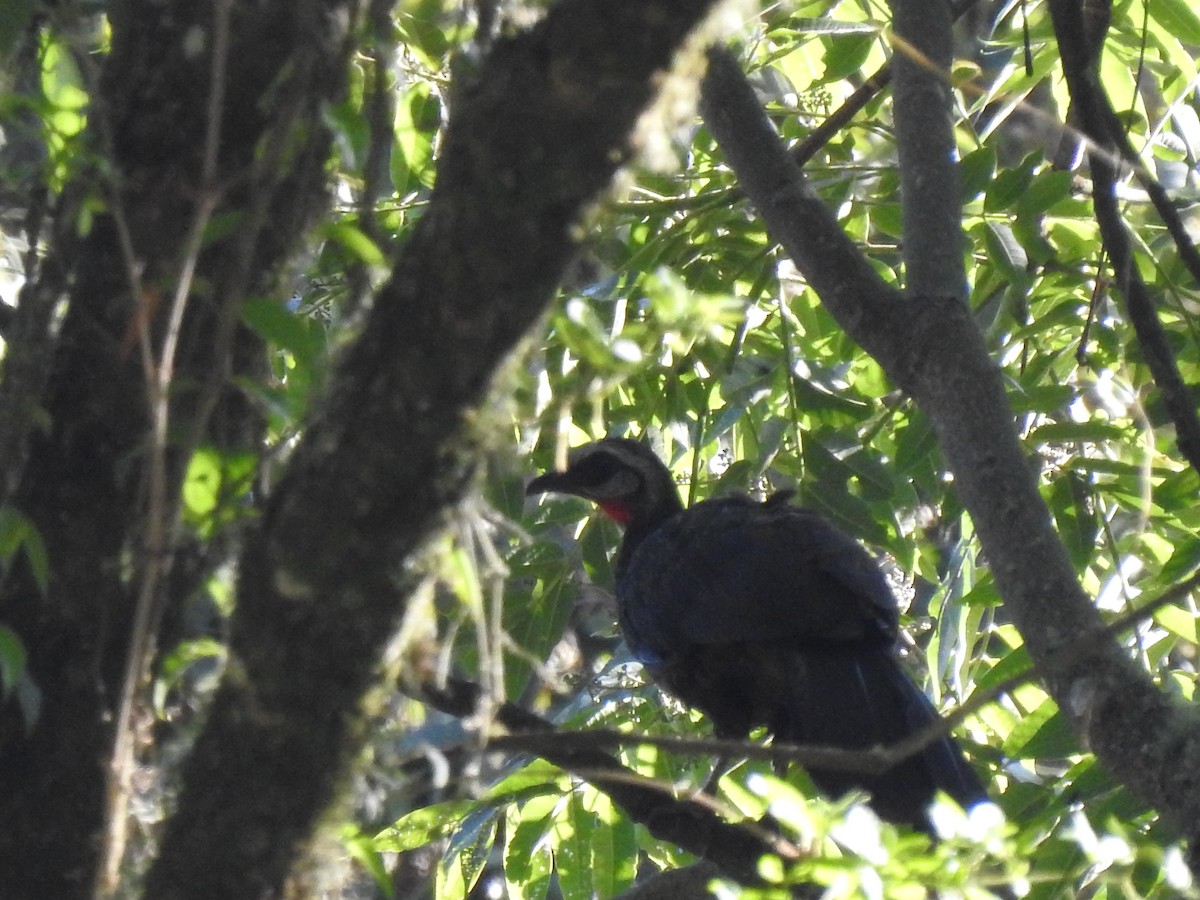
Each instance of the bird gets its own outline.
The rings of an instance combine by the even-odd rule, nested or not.
[[[779,492],[761,502],[743,494],[721,495],[685,509],[670,471],[644,441],[608,436],[570,451],[566,470],[542,473],[527,484],[526,495],[567,494],[591,500],[624,530],[613,568],[619,628],[633,656],[664,691],[708,716],[718,737],[741,739],[763,725],[777,741],[854,750],[891,745],[939,720],[935,707],[906,672],[898,656],[899,610],[885,577],[869,551],[818,512],[789,503],[791,492]],[[929,807],[939,789],[967,809],[988,799],[985,788],[953,738],[947,734],[883,772],[872,775],[809,765],[809,778],[820,791],[835,799],[856,788],[869,794],[868,803],[882,819],[933,834]]]

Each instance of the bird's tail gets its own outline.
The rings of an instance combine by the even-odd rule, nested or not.
[[[795,659],[786,709],[778,709],[772,729],[779,740],[852,749],[888,746],[940,720],[937,711],[887,647],[859,646],[846,650],[804,650]],[[943,791],[965,808],[987,799],[986,791],[954,740],[947,734],[885,772],[875,775],[808,767],[810,776],[819,789],[835,797],[855,787],[871,793],[871,805],[882,818],[929,831],[928,807],[937,791]]]

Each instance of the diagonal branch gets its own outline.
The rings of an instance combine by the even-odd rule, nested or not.
[[[1000,375],[965,303],[941,296],[907,304],[877,277],[814,194],[761,110],[735,61],[724,51],[713,51],[703,87],[702,109],[705,119],[772,237],[784,246],[840,324],[928,414],[955,479],[955,487],[974,522],[998,586],[1044,683],[1085,743],[1113,773],[1187,839],[1200,838],[1200,780],[1195,775],[1200,754],[1200,728],[1188,712],[1171,703],[1125,655],[1077,581],[1014,429],[1012,412]]]
[[[857,318],[887,316],[888,308],[903,298],[881,279],[838,225],[832,213],[811,188],[795,162],[783,148],[776,130],[763,112],[735,57],[724,47],[712,47],[708,54],[708,70],[702,85],[700,108],[703,118],[716,137],[745,194],[757,208],[773,238],[782,245],[835,315],[851,315]]]
[[[533,29],[498,41],[476,70],[465,57],[455,79],[456,94],[429,206],[396,260],[390,280],[378,294],[361,334],[342,356],[322,411],[294,452],[243,552],[227,670],[205,725],[185,765],[179,807],[164,833],[160,855],[147,877],[146,896],[252,898],[277,894],[290,868],[302,854],[363,738],[360,705],[420,576],[419,557],[472,485],[489,432],[486,403],[499,369],[543,313],[576,247],[579,220],[633,153],[631,134],[680,48],[709,12],[713,0],[562,0]]]
[[[698,796],[676,796],[662,786],[634,773],[602,748],[618,746],[621,737],[637,742],[638,736],[620,734],[609,740],[594,732],[562,733],[550,722],[514,704],[505,702],[496,711],[496,720],[512,734],[488,740],[491,748],[530,752],[582,778],[609,796],[630,818],[646,827],[656,838],[676,844],[683,849],[713,863],[744,885],[763,883],[756,864],[764,854],[775,854],[786,860],[796,860],[801,852],[786,840],[751,823],[729,824]],[[423,686],[417,698],[440,710],[461,717],[474,714],[481,696],[480,686],[461,680],[451,680],[445,687]]]
[[[893,60],[884,63],[847,97],[845,101],[800,141],[791,148],[791,154],[801,168],[828,142],[853,120],[854,116],[893,82]],[[955,22],[976,5],[980,0],[957,0],[952,5],[951,14]]]
[[[609,771],[623,773],[619,780],[623,784],[637,778],[599,750],[637,745],[652,747],[677,754],[714,756],[729,759],[751,759],[780,764],[789,763],[867,774],[881,773],[929,746],[988,705],[1022,685],[1036,679],[1037,671],[1031,665],[972,695],[966,701],[931,724],[893,744],[861,750],[782,743],[763,744],[748,740],[655,736],[608,729],[566,731],[510,702],[500,706],[496,720],[511,733],[487,738],[488,749],[534,753],[590,781],[603,780]],[[1111,639],[1149,619],[1161,608],[1178,603],[1200,587],[1200,571],[1108,624],[1105,629],[1063,651],[1075,657],[1084,652],[1091,641]],[[448,714],[464,717],[477,713],[480,686],[460,680],[452,680],[445,688],[423,685],[416,698]],[[637,821],[648,822],[642,798],[634,796],[631,804],[610,793]],[[659,838],[680,842],[679,834],[654,832]],[[656,792],[660,803],[664,792],[641,778],[639,783]],[[786,856],[776,845],[771,850]]]
[[[1140,346],[1175,427],[1178,447],[1195,471],[1200,471],[1200,418],[1197,414],[1195,397],[1183,381],[1150,292],[1135,263],[1132,244],[1116,199],[1117,169],[1109,150],[1114,149],[1128,158],[1134,157],[1097,74],[1098,59],[1089,53],[1083,38],[1083,6],[1068,0],[1052,0],[1050,8],[1072,104],[1079,123],[1092,148],[1087,152],[1093,179],[1093,203],[1098,224]],[[1196,259],[1193,274],[1200,282],[1200,259]],[[1180,247],[1182,257],[1189,259],[1184,249],[1190,241]]]

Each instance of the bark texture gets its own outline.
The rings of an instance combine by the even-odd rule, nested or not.
[[[29,676],[41,692],[40,712],[32,723],[10,702],[0,712],[0,812],[5,822],[0,848],[5,898],[91,897],[104,831],[105,784],[132,633],[136,592],[145,558],[147,444],[151,420],[145,367],[136,339],[143,324],[158,348],[166,327],[166,310],[192,243],[198,249],[176,356],[170,419],[190,441],[207,440],[225,448],[257,446],[262,422],[228,380],[235,376],[258,376],[264,363],[259,342],[239,325],[238,304],[247,292],[268,290],[312,216],[327,204],[324,168],[331,140],[320,118],[321,106],[340,91],[344,47],[337,43],[340,2],[173,4],[125,1],[110,5],[111,51],[100,65],[89,121],[90,148],[99,160],[66,189],[54,226],[49,259],[22,296],[38,312],[66,303],[61,330],[54,335],[49,313],[36,317],[42,326],[13,337],[53,351],[44,379],[6,366],[0,404],[12,408],[39,396],[46,426],[7,436],[3,470],[6,498],[32,519],[44,539],[51,565],[48,592],[43,596],[27,567],[17,565],[0,587],[0,614],[28,648]],[[227,215],[241,225],[220,239],[192,240],[204,203],[212,215]],[[103,203],[85,233],[78,216],[85,197]],[[171,450],[166,471],[177,487],[183,454]],[[219,67],[224,87],[214,103],[214,72]],[[169,607],[178,594],[158,600]]]
[[[185,767],[183,791],[146,889],[154,898],[256,898],[276,895],[335,792],[360,739],[359,703],[404,608],[416,556],[472,482],[486,425],[482,408],[499,367],[544,311],[574,249],[573,229],[630,153],[632,131],[675,52],[709,10],[709,0],[569,0],[558,5],[532,31],[496,43],[478,72],[461,71],[431,203],[378,297],[360,338],[345,354],[322,412],[298,447],[243,555],[228,671],[201,736]]]

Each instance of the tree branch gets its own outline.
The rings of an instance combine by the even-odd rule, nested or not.
[[[763,884],[756,865],[764,854],[776,854],[786,860],[799,858],[800,850],[782,838],[750,823],[730,824],[717,815],[711,802],[703,802],[700,796],[675,796],[669,789],[631,771],[601,748],[619,746],[621,741],[605,732],[599,740],[592,739],[596,732],[561,733],[550,722],[514,704],[505,702],[496,711],[496,720],[513,734],[489,739],[488,747],[532,753],[587,781],[610,797],[631,819],[645,826],[655,836],[713,863],[731,877],[744,884]],[[474,714],[482,694],[478,685],[454,679],[443,688],[425,684],[417,698],[451,715],[465,717]],[[636,735],[622,736],[636,742]]]
[[[706,738],[659,737],[607,729],[561,731],[552,723],[510,702],[495,709],[495,721],[511,733],[488,737],[487,749],[534,754],[585,780],[609,796],[631,819],[644,825],[656,837],[676,844],[746,885],[758,883],[757,858],[771,852],[787,860],[798,858],[797,848],[776,835],[748,823],[732,825],[720,819],[715,801],[702,795],[677,796],[670,788],[636,775],[604,751],[631,746],[650,746],[673,753],[788,763],[873,774],[885,771],[909,756],[918,753],[991,702],[1037,676],[1032,666],[970,696],[963,705],[896,744],[859,751],[827,747]],[[481,695],[480,686],[456,678],[443,687],[427,684],[414,693],[415,698],[447,714],[465,718],[476,713]],[[1110,623],[1093,638],[1105,641],[1143,622],[1163,607],[1181,601],[1200,585],[1200,572]],[[1089,643],[1084,640],[1063,651],[1075,655],[1083,653]],[[708,879],[719,874],[708,867]]]
[[[0,838],[0,867],[5,873],[5,892],[17,896],[91,897],[103,829],[105,765],[129,736],[118,732],[136,698],[121,685],[155,640],[169,585],[148,585],[140,618],[139,649],[130,647],[134,612],[131,570],[166,566],[170,540],[147,547],[146,481],[149,432],[146,373],[130,350],[143,327],[159,347],[168,329],[178,328],[170,404],[172,422],[186,429],[198,420],[194,385],[213,376],[220,387],[219,415],[194,427],[221,449],[259,448],[262,419],[233,378],[251,375],[264,360],[262,342],[240,326],[239,296],[266,292],[324,199],[329,133],[320,115],[340,89],[343,58],[326,43],[336,39],[339,2],[231,4],[230,53],[220,60],[210,4],[194,4],[165,17],[152,3],[126,2],[109,7],[107,52],[77,55],[91,97],[83,154],[50,217],[45,264],[33,265],[39,229],[31,227],[27,282],[13,323],[0,398],[0,416],[7,426],[0,449],[4,497],[27,515],[41,535],[51,567],[45,592],[25,566],[11,566],[0,590],[6,620],[28,648],[28,677],[43,690],[41,711],[27,732],[12,704],[0,711],[0,768],[10,775],[0,789],[8,827]],[[252,178],[271,128],[283,118],[278,101],[295,96],[303,137],[267,181]],[[187,453],[180,441],[160,442],[159,526],[170,529]],[[214,307],[233,303],[232,328],[242,336],[239,346],[214,335]],[[238,225],[229,232],[200,236],[198,205],[215,204],[206,211]],[[244,227],[258,205],[273,211],[268,237]],[[104,202],[85,231],[79,230],[79,204],[101,195]],[[174,293],[182,316],[170,324],[157,299]],[[114,820],[123,780],[113,774]],[[241,274],[240,291],[228,291],[230,271]],[[214,180],[238,185],[238,191],[214,191]],[[219,136],[211,117],[221,115]]]
[[[431,201],[375,302],[361,336],[342,358],[320,415],[298,445],[243,553],[228,668],[200,737],[184,768],[179,810],[170,821],[144,892],[157,898],[256,898],[275,892],[306,847],[363,736],[358,708],[415,584],[420,581],[418,555],[472,484],[489,427],[484,405],[499,368],[546,308],[575,248],[577,222],[632,153],[631,134],[677,50],[710,9],[712,0],[563,0],[532,30],[497,42],[477,72],[463,61]]]
[[[834,216],[811,188],[794,161],[782,147],[778,134],[764,113],[736,58],[726,48],[713,46],[708,53],[708,71],[702,83],[700,108],[703,118],[716,137],[745,194],[757,208],[772,236],[782,245],[833,312],[860,318],[888,316],[888,309],[903,299],[900,294],[884,282],[840,228]]]
[[[1079,586],[1018,440],[1001,377],[964,302],[940,296],[912,304],[897,304],[895,291],[881,282],[819,203],[756,102],[739,69],[723,51],[715,51],[703,86],[705,119],[774,239],[785,247],[840,324],[929,415],[955,479],[955,487],[973,519],[998,586],[1046,686],[1086,744],[1115,775],[1189,840],[1200,836],[1200,728],[1187,711],[1171,703],[1127,657]]]
[[[765,745],[745,740],[702,738],[657,737],[605,729],[592,729],[574,732],[550,731],[489,738],[488,746],[496,749],[528,751],[542,756],[545,749],[558,750],[569,748],[616,748],[633,745],[646,745],[678,754],[711,755],[734,759],[750,759],[870,774],[883,772],[929,746],[985,707],[1016,688],[1037,678],[1036,667],[1030,666],[982,690],[972,693],[960,706],[941,715],[938,720],[893,744],[861,750],[850,750],[833,747],[779,743]],[[1200,576],[1198,572],[1149,601],[1110,622],[1090,639],[1077,642],[1062,652],[1076,657],[1085,652],[1092,641],[1113,639],[1150,618],[1161,608],[1178,603],[1200,587]],[[463,711],[438,705],[439,709],[458,715],[465,715],[472,710]]]
[[[842,105],[825,119],[802,140],[792,147],[791,154],[801,168],[826,144],[847,125],[867,104],[892,83],[893,75],[893,61],[889,60],[883,64],[846,98]],[[957,0],[952,5],[951,14],[955,22],[977,4],[980,0]]]
[[[1116,199],[1117,170],[1113,153],[1132,156],[1118,119],[1097,76],[1098,56],[1091,54],[1084,40],[1083,6],[1068,0],[1052,0],[1050,8],[1075,117],[1089,140],[1088,158],[1093,180],[1093,202],[1098,225],[1140,346],[1175,428],[1178,447],[1193,468],[1200,473],[1200,418],[1197,414],[1195,397],[1183,381],[1150,292],[1135,263],[1132,245]],[[1200,281],[1200,258],[1192,272]]]
[[[946,76],[952,59],[951,8],[945,0],[893,0],[893,85],[894,125],[900,168],[906,292],[911,299],[934,296],[965,298],[961,201],[956,148],[951,118],[951,88]]]

